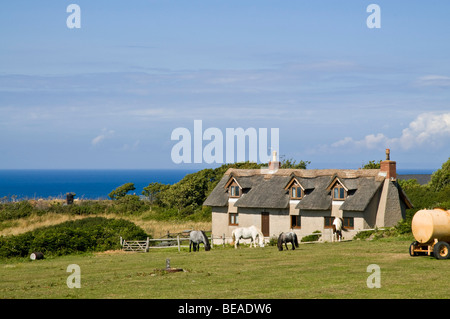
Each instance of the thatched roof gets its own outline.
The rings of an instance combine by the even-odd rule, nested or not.
[[[273,176],[269,179],[261,175],[258,175],[252,180],[254,183],[249,191],[238,199],[234,205],[237,207],[256,208],[287,208],[289,204],[289,192],[284,190],[284,185],[289,181],[290,177],[288,176]]]
[[[349,191],[348,195],[345,201],[340,208],[341,210],[352,211],[364,211],[372,198],[376,192],[382,184],[382,181],[377,181],[372,178],[359,178],[352,180],[355,188],[351,188],[355,192]],[[350,180],[344,180],[343,183],[348,183]]]
[[[280,169],[276,172],[271,174],[259,169],[234,169],[230,168],[203,204],[209,206],[227,206],[229,198],[228,189],[224,186],[233,178],[242,188],[242,196],[233,204],[237,207],[256,208],[287,208],[289,204],[289,191],[284,189],[294,177],[306,191],[296,208],[304,210],[330,210],[332,203],[331,190],[327,189],[334,180],[338,179],[348,191],[348,195],[340,209],[350,211],[364,211],[374,195],[381,186],[385,178],[379,174],[379,169],[355,170],[327,169],[322,170],[290,169]]]
[[[229,197],[228,194],[228,190],[224,188],[225,185],[228,181],[230,177],[229,175],[225,174],[207,198],[203,204],[203,205],[208,206],[220,206],[218,207],[227,206],[228,204]]]
[[[320,176],[316,177],[309,181],[310,184],[313,184],[314,187],[312,191],[306,191],[304,196],[302,200],[297,204],[296,208],[300,209],[309,210],[330,210],[332,202],[330,191],[327,191],[326,188],[330,181],[330,176]]]

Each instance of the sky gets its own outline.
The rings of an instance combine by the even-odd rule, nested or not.
[[[175,129],[184,128],[190,131],[194,153],[194,121],[201,121],[203,130],[215,128],[222,132],[225,146],[227,128],[279,129],[279,155],[296,160],[310,161],[308,168],[357,168],[372,160],[383,160],[388,147],[399,169],[438,169],[450,156],[450,2],[445,0],[417,1],[398,1],[205,0],[85,1],[19,0],[2,3],[0,16],[0,169],[111,169],[196,168],[217,167],[223,163],[175,163],[171,154],[178,141],[171,138]],[[80,28],[69,28],[73,11],[66,12],[69,4],[78,4]],[[369,28],[367,20],[374,21],[373,11],[366,12],[369,4],[378,4],[380,28]],[[200,138],[200,150],[211,142]]]

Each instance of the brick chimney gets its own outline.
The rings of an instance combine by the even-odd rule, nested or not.
[[[380,173],[385,173],[387,179],[396,180],[396,162],[390,160],[390,149],[386,149],[386,160],[380,162]]]
[[[277,171],[280,167],[280,163],[281,162],[277,161],[277,152],[275,151],[273,151],[272,156],[272,161],[269,161],[269,170],[272,171]]]

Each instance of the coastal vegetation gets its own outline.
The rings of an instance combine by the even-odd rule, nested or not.
[[[260,169],[265,165],[249,162],[226,164],[214,169],[206,169],[187,175],[176,184],[151,183],[141,191],[142,196],[127,194],[135,189],[134,184],[127,183],[118,187],[109,194],[111,200],[75,200],[73,204],[68,205],[62,200],[38,200],[4,201],[0,203],[0,257],[23,256],[38,248],[44,251],[44,246],[39,246],[47,236],[48,247],[52,247],[51,240],[60,241],[71,233],[75,238],[99,236],[102,242],[89,242],[81,244],[69,239],[69,246],[58,248],[47,252],[57,255],[80,251],[96,251],[117,248],[119,230],[105,235],[98,232],[98,227],[103,227],[110,221],[130,222],[140,229],[136,234],[137,239],[148,236],[158,237],[167,232],[179,232],[189,229],[210,229],[211,217],[211,209],[201,205],[229,168]],[[406,218],[392,228],[361,233],[355,237],[362,239],[368,238],[401,237],[411,235],[411,220],[417,210],[437,208],[450,209],[450,158],[432,176],[429,184],[421,185],[415,180],[397,181],[415,207],[406,211]],[[309,162],[290,160],[281,161],[281,168],[306,168]],[[93,228],[88,227],[80,234],[78,226],[86,219],[85,225],[98,225]],[[363,168],[374,168],[377,162],[371,161]],[[107,236],[115,237],[115,242],[107,245]],[[100,218],[105,225],[100,226],[100,219],[91,218]],[[68,226],[76,228],[69,230]]]
[[[142,229],[131,222],[123,219],[109,219],[102,217],[89,217],[87,218],[65,222],[55,225],[40,228],[17,235],[5,236],[0,236],[0,258],[9,257],[24,257],[28,256],[33,252],[42,252],[45,256],[50,255],[56,256],[84,252],[105,251],[107,250],[120,249],[120,245],[117,239],[121,236],[125,238],[144,239],[148,236]]]

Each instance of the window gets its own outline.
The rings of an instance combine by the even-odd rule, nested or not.
[[[324,228],[333,228],[333,226],[334,216],[328,216],[324,217]]]
[[[238,213],[230,213],[229,216],[229,225],[239,225],[238,217]]]
[[[300,215],[291,215],[291,228],[296,229],[302,228],[301,227],[301,219]]]
[[[231,185],[230,188],[230,197],[240,197],[240,190],[239,186],[233,185]]]
[[[291,197],[291,199],[301,199],[303,197],[302,188],[297,186],[293,186],[292,188],[291,186],[291,193],[290,191]]]
[[[354,229],[354,218],[352,217],[344,217],[343,220],[343,227],[347,229]]]
[[[342,185],[338,184],[336,184],[336,185],[333,189],[333,200],[345,200],[346,196],[346,192]]]

